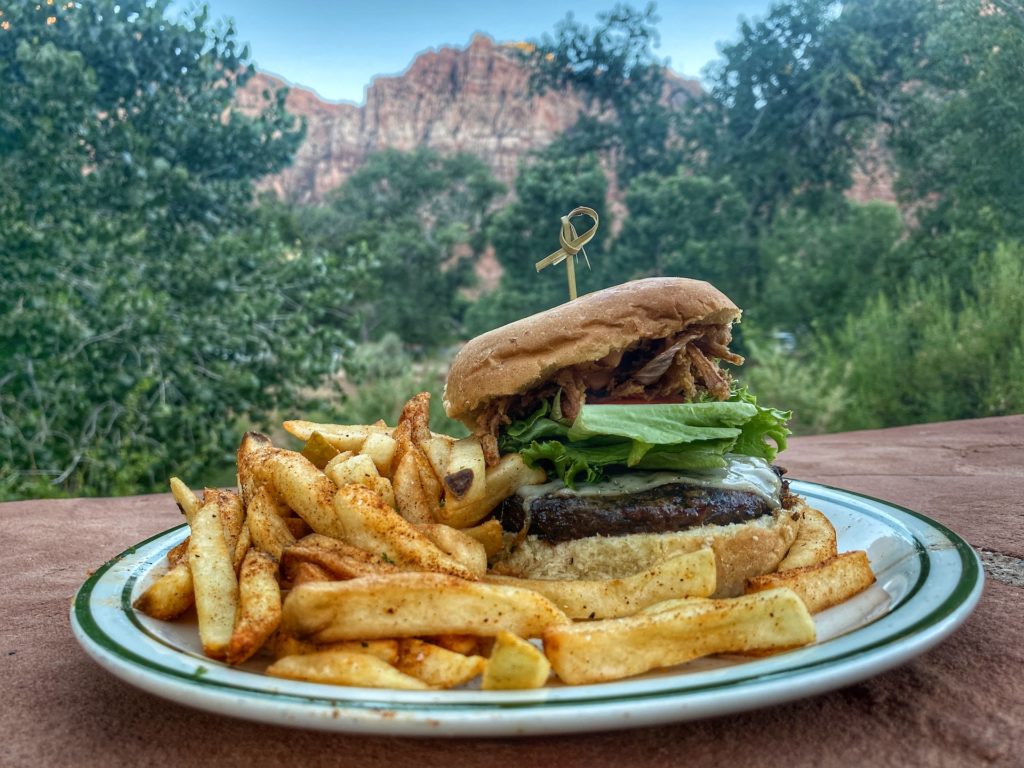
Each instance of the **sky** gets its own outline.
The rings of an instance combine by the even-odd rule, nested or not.
[[[592,27],[598,12],[612,8],[615,0],[589,5],[551,0],[453,0],[442,2],[395,0],[206,0],[213,20],[233,18],[239,40],[250,43],[252,57],[258,68],[312,89],[325,99],[363,103],[365,89],[374,76],[403,73],[418,53],[447,45],[465,47],[476,32],[486,33],[499,42],[537,39],[554,28],[572,10],[577,20]],[[764,15],[771,0],[677,0],[673,2],[662,0],[657,6],[661,44],[654,52],[680,74],[697,77],[707,63],[717,58],[716,43],[736,39],[739,17],[756,18]],[[173,0],[171,14],[194,7],[192,0]],[[643,0],[631,4],[643,8]]]

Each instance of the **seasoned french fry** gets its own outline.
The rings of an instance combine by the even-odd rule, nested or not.
[[[269,484],[271,479],[267,459],[277,451],[273,446],[270,438],[262,434],[254,432],[247,432],[243,437],[237,452],[237,468],[238,484],[241,496],[243,507],[247,507],[251,500],[262,486]]]
[[[290,583],[293,588],[301,584],[312,582],[329,582],[334,580],[334,576],[323,567],[307,561],[293,561],[282,566],[282,572],[284,580]]]
[[[796,537],[785,557],[780,563],[777,570],[784,571],[822,563],[836,556],[838,552],[836,532],[830,521],[822,512],[803,504],[803,514]]]
[[[187,559],[178,562],[148,587],[132,604],[135,609],[153,618],[163,620],[173,620],[187,611],[194,603],[194,596],[192,576]]]
[[[295,539],[301,538],[313,532],[309,525],[301,517],[286,517],[282,520]]]
[[[550,580],[526,579],[490,574],[485,577],[485,582],[520,587],[536,591],[548,598],[573,619],[602,619],[628,616],[647,606],[669,599],[691,597],[707,597],[714,593],[716,585],[716,561],[712,549],[703,549],[690,553],[677,555],[657,563],[647,570],[625,578],[604,580]]]
[[[187,536],[183,541],[167,552],[167,560],[170,567],[172,567],[185,560],[187,560],[187,552],[189,539]]]
[[[392,510],[397,511],[397,503],[392,483],[387,477],[381,477],[375,479],[372,488]]]
[[[189,523],[202,504],[200,500],[193,491],[177,477],[172,477],[169,482],[170,488],[173,496],[176,502]]]
[[[292,510],[309,524],[313,531],[341,539],[345,539],[345,529],[334,507],[333,498],[336,488],[333,482],[302,455],[294,452],[281,450],[273,454],[268,460],[272,480],[278,492]]]
[[[377,479],[380,475],[371,457],[363,454],[354,454],[343,458],[343,454],[341,454],[324,467],[324,473],[338,486],[353,483],[363,485],[369,488],[375,488]]]
[[[387,559],[403,568],[414,568],[452,575],[471,580],[476,578],[472,571],[441,550],[384,502],[379,495],[362,486],[350,484],[338,488],[334,498],[334,505],[340,526],[345,532],[344,536],[335,536],[352,545]]]
[[[865,551],[851,551],[836,556],[822,563],[760,576],[750,580],[747,587],[748,594],[781,587],[788,587],[796,593],[806,606],[810,613],[816,613],[840,603],[869,587],[876,580]]]
[[[434,522],[440,499],[439,488],[437,498],[431,498],[430,491],[423,483],[423,475],[420,470],[418,450],[414,447],[404,453],[393,472],[392,483],[398,511],[402,517],[414,524],[424,524]]]
[[[430,688],[427,684],[396,669],[384,661],[370,654],[339,650],[283,657],[269,666],[266,671],[270,676],[313,682],[347,686],[415,690],[424,690]]]
[[[335,579],[346,579],[375,574],[397,572],[397,568],[382,558],[333,538],[314,533],[307,536],[285,549],[282,556],[282,563],[286,568],[291,568],[293,563],[302,562],[312,563],[324,569]]]
[[[436,523],[416,526],[416,529],[422,533],[442,551],[461,563],[477,577],[483,577],[487,569],[487,556],[484,546],[478,541],[464,532],[446,525]]]
[[[276,514],[269,490],[265,487],[260,489],[249,504],[247,514],[247,523],[253,546],[273,557],[275,561],[280,561],[283,550],[295,542],[295,538],[284,519]]]
[[[278,627],[281,616],[281,595],[277,577],[277,560],[265,553],[251,548],[246,555],[241,567],[238,586],[239,594],[239,608],[226,656],[227,663],[236,664],[244,662],[257,652]]]
[[[473,635],[461,634],[443,634],[424,638],[427,641],[453,652],[459,653],[463,655],[478,655],[480,652],[480,641],[485,638],[480,638]]]
[[[193,517],[189,549],[189,566],[192,576],[198,620],[200,638],[205,655],[219,659],[224,658],[230,642],[238,606],[238,585],[232,561],[232,554],[228,549],[220,519],[220,510],[217,501],[211,501],[203,504]]]
[[[555,672],[567,684],[587,684],[629,677],[657,668],[677,665],[702,656],[717,653],[788,649],[812,642],[815,638],[814,624],[805,606],[791,589],[775,589],[723,601],[698,599],[675,601],[669,610],[648,610],[628,617],[552,627],[544,633],[544,650]]]
[[[479,439],[475,437],[468,437],[457,441],[452,445],[449,462],[440,474],[443,479],[446,504],[455,508],[467,506],[481,500],[484,496],[486,484],[486,470],[483,452]]]
[[[421,680],[431,686],[439,688],[449,688],[464,684],[482,673],[487,665],[487,660],[480,656],[467,656],[415,638],[409,638],[399,641],[399,653],[395,665],[401,672]]]
[[[343,425],[320,423],[301,420],[291,420],[283,422],[283,427],[287,432],[300,440],[308,441],[314,432],[319,433],[325,437],[333,440],[333,444],[341,450],[350,450],[357,451],[362,442],[369,435],[374,433],[385,434],[390,436],[393,430],[385,426],[375,425]],[[339,443],[345,440],[350,440],[353,444],[343,448]]]
[[[501,524],[495,519],[491,519],[472,527],[459,529],[465,534],[479,541],[483,545],[487,558],[493,557],[504,548],[504,533]]]
[[[250,550],[251,546],[251,534],[249,529],[243,520],[243,525],[236,539],[232,557],[232,563],[237,575],[240,571],[245,557]]]
[[[419,446],[430,463],[434,475],[442,478],[448,465],[454,441],[446,436],[433,435]]]
[[[545,685],[550,675],[551,664],[540,650],[527,641],[507,631],[499,632],[484,671],[481,686],[482,690],[510,690],[539,688]]]
[[[450,508],[447,503],[438,510],[437,521],[457,528],[466,528],[474,525],[483,519],[506,498],[522,485],[543,483],[546,479],[546,473],[541,469],[532,469],[526,466],[519,453],[503,455],[497,465],[487,469],[483,496],[473,503],[463,506]]]
[[[381,432],[371,432],[358,451],[363,455],[370,456],[381,476],[390,478],[392,474],[392,464],[397,447],[397,443],[391,435]]]
[[[468,634],[492,636],[505,629],[523,637],[537,637],[547,628],[568,623],[569,619],[546,598],[529,590],[471,582],[441,574],[417,572],[364,577],[345,581],[304,584],[292,590],[284,601],[282,628],[289,635],[318,642],[333,642],[341,640],[416,637],[444,634]]]
[[[337,650],[371,654],[392,665],[397,662],[399,654],[399,641],[394,639],[363,641],[344,641],[326,644],[320,644],[299,640],[281,632],[277,632],[268,642],[268,647],[275,658],[281,658],[287,656]]]

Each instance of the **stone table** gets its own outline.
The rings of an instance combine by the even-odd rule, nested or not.
[[[13,502],[0,505],[0,615],[3,619],[0,765],[142,766],[147,765],[245,767],[266,764],[408,768],[490,766],[758,766],[1024,766],[1024,449],[1024,415],[794,439],[783,460],[791,476],[861,492],[922,512],[962,535],[981,553],[988,577],[978,609],[954,635],[930,651],[889,672],[833,692],[781,706],[707,720],[625,731],[547,738],[459,740],[362,737],[272,727],[204,713],[155,698],[112,677],[87,657],[70,634],[68,612],[74,593],[90,571],[131,545],[180,522],[169,496]]]

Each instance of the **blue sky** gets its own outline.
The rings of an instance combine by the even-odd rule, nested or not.
[[[234,18],[239,39],[250,42],[253,58],[259,68],[280,75],[291,82],[313,88],[324,98],[362,103],[365,87],[374,75],[401,73],[419,52],[444,45],[465,46],[475,32],[483,32],[500,41],[535,39],[548,32],[572,10],[579,21],[592,25],[598,12],[612,8],[614,0],[598,4],[575,4],[553,0],[517,0],[513,3],[490,0],[453,0],[449,2],[415,2],[411,0],[383,0],[355,2],[348,0],[206,0],[213,19]],[[716,43],[735,39],[739,17],[763,17],[770,0],[722,0],[714,2],[679,1],[658,3],[660,46],[655,52],[681,74],[697,77],[704,65],[717,57]],[[192,7],[188,0],[174,0],[172,12]],[[632,4],[643,8],[642,0]]]

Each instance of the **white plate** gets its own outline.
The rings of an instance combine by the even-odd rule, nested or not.
[[[840,550],[866,549],[878,584],[847,602],[814,616],[819,640],[811,646],[763,659],[720,658],[699,660],[668,670],[618,682],[581,686],[552,686],[536,691],[488,692],[469,689],[429,692],[412,692],[342,687],[274,679],[251,668],[233,668],[202,656],[194,623],[166,623],[135,613],[131,602],[166,566],[165,554],[188,533],[183,525],[141,543],[104,565],[80,588],[70,614],[74,633],[86,652],[113,674],[143,690],[202,710],[279,725],[370,734],[433,736],[490,736],[543,735],[633,727],[702,718],[771,705],[832,690],[889,669],[934,646],[964,621],[980,598],[984,576],[977,555],[961,538],[937,523],[915,512],[849,492],[794,480],[792,487],[828,516],[838,531]]]

